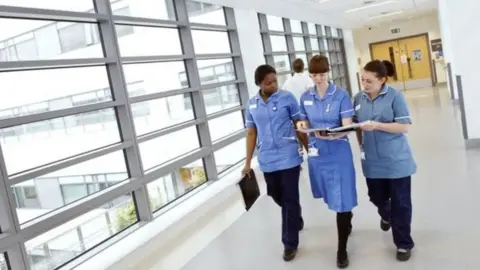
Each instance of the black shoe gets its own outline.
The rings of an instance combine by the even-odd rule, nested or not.
[[[382,219],[380,223],[380,226],[382,230],[386,232],[387,231],[389,231],[391,227],[391,223],[387,221],[385,221]]]
[[[303,218],[301,218],[300,223],[299,231],[300,230],[301,232],[304,228],[304,222]]]
[[[287,262],[292,260],[296,257],[297,253],[297,249],[292,249],[286,248],[284,249],[283,260]]]
[[[397,249],[396,258],[399,261],[404,262],[409,260],[411,256],[411,250],[409,249]]]
[[[340,269],[344,269],[348,267],[349,265],[348,253],[345,251],[342,252],[338,251],[337,254],[337,267]]]

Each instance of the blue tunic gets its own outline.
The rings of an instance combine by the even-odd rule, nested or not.
[[[346,137],[331,141],[319,139],[312,134],[309,138],[310,147],[314,147],[318,149],[318,156],[309,156],[308,160],[310,181],[313,195],[316,198],[323,198],[325,202],[331,210],[338,212],[346,212],[350,211],[357,205],[356,178],[352,152],[348,138]],[[304,93],[300,100],[300,109],[303,119],[308,120],[311,128],[332,128],[342,126],[342,119],[353,117],[354,112],[352,103],[346,91],[338,88],[331,83],[323,98],[320,98],[315,87]]]
[[[366,178],[379,179],[399,179],[405,177],[410,176],[416,172],[417,167],[413,157],[411,149],[405,134],[400,134],[390,133],[376,130],[374,131],[363,132],[363,140],[362,144],[365,153],[365,157],[362,161],[363,173]],[[354,101],[356,113],[355,114],[356,121],[361,122],[371,120],[384,123],[392,123],[394,122],[408,124],[412,123],[407,104],[402,93],[386,84],[376,99],[371,100],[366,93],[362,92],[357,94]]]
[[[251,98],[248,103],[248,107],[246,110],[246,128],[256,128],[257,132],[257,144],[259,167],[264,172],[271,172],[288,169],[298,166],[303,162],[303,158],[300,154],[295,129],[293,122],[301,119],[298,102],[292,93],[284,90],[278,90],[264,102],[259,94]]]

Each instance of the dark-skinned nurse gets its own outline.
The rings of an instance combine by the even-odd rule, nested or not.
[[[356,121],[363,123],[362,130],[357,133],[357,137],[362,150],[362,161],[363,173],[366,178],[370,200],[377,208],[381,218],[380,227],[384,231],[392,230],[394,244],[397,248],[396,258],[400,261],[409,261],[414,244],[411,234],[412,206],[411,197],[411,177],[416,171],[416,165],[406,135],[412,122],[407,104],[402,93],[387,84],[388,77],[393,76],[395,72],[394,66],[388,61],[375,60],[366,64],[363,70],[361,79],[364,90],[356,95],[354,102]]]
[[[295,125],[301,118],[298,102],[292,93],[278,88],[277,78],[275,69],[269,65],[260,65],[255,72],[255,83],[260,88],[257,94],[249,100],[246,110],[247,141],[246,150],[246,163],[242,173],[246,176],[250,170],[251,162],[255,148],[257,148],[259,166],[264,175],[267,188],[267,194],[281,207],[282,215],[282,241],[284,246],[283,259],[288,262],[295,258],[299,243],[299,232],[303,227],[303,220],[301,214],[301,207],[299,199],[299,188],[300,166],[303,161],[303,156],[300,152]],[[297,134],[304,147],[308,147],[307,136]]]

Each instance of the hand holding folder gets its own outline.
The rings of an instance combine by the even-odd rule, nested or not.
[[[251,169],[248,173],[243,176],[239,183],[239,187],[240,187],[245,204],[245,207],[247,211],[250,209],[259,197],[260,196],[260,192],[258,182],[255,175],[254,171]]]

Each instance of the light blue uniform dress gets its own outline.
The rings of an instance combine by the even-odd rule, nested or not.
[[[318,155],[314,156],[310,155],[308,159],[309,171],[312,193],[315,198],[323,198],[329,209],[339,213],[351,211],[357,204],[356,182],[355,171],[352,152],[348,138],[346,137],[335,140],[324,140],[316,138],[312,133],[309,137],[309,148],[315,147],[318,151]],[[309,121],[311,128],[334,128],[342,125],[342,119],[353,117],[354,113],[353,105],[347,92],[341,89],[337,88],[334,84],[330,84],[328,89],[323,98],[319,97],[315,86],[301,96],[300,103],[300,109],[303,119]]]

